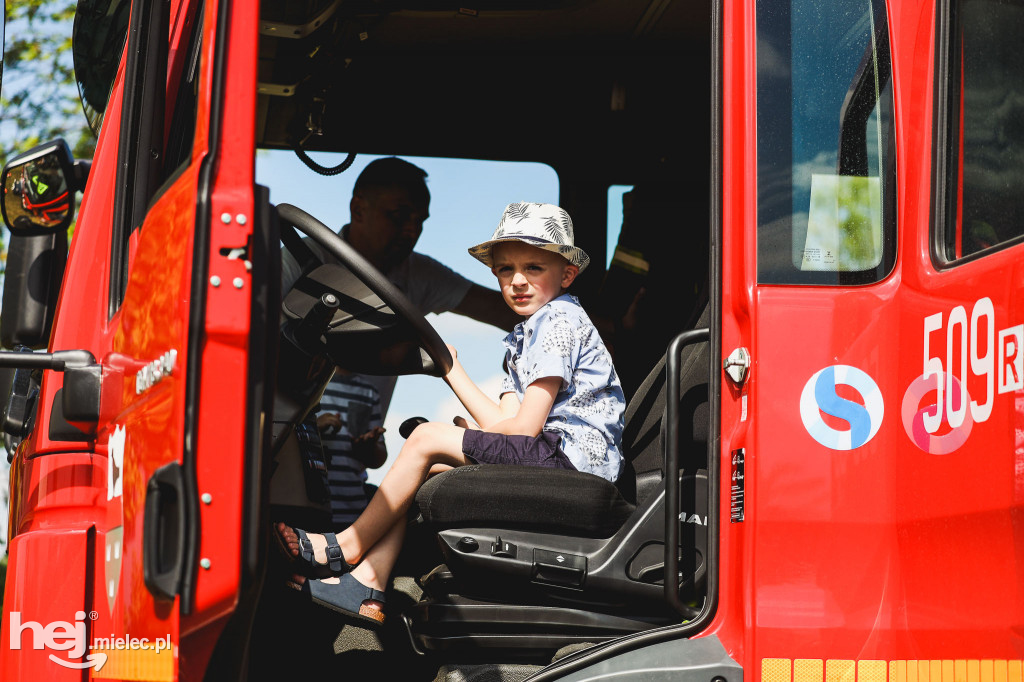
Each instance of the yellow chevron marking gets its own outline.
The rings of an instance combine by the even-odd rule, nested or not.
[[[1024,660],[989,659],[893,660],[805,659],[765,658],[761,660],[761,682],[1024,682]]]

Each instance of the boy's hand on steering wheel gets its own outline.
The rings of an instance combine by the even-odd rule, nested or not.
[[[444,378],[445,382],[449,381],[449,376],[458,369],[461,369],[461,364],[458,358],[458,353],[456,348],[450,344],[446,344],[447,347],[451,355],[452,360],[452,364],[451,368],[445,376]]]

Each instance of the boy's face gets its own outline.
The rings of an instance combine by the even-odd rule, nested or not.
[[[578,268],[556,253],[535,247],[518,240],[494,245],[492,252],[493,272],[498,280],[503,298],[513,311],[524,316],[532,315],[538,309],[561,294],[572,282],[578,273]]]

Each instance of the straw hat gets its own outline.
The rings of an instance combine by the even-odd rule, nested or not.
[[[490,239],[468,249],[470,254],[489,267],[493,267],[491,255],[492,249],[495,244],[508,241],[520,241],[539,248],[557,253],[565,258],[582,272],[589,263],[589,256],[581,249],[575,246],[572,221],[567,212],[557,206],[551,204],[519,202],[507,206],[497,228]]]

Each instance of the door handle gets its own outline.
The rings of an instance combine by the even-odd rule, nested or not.
[[[184,477],[179,463],[173,462],[158,468],[148,482],[146,492],[143,531],[143,569],[145,586],[157,599],[173,601],[179,590],[185,554],[186,526],[186,507],[184,493]]]

